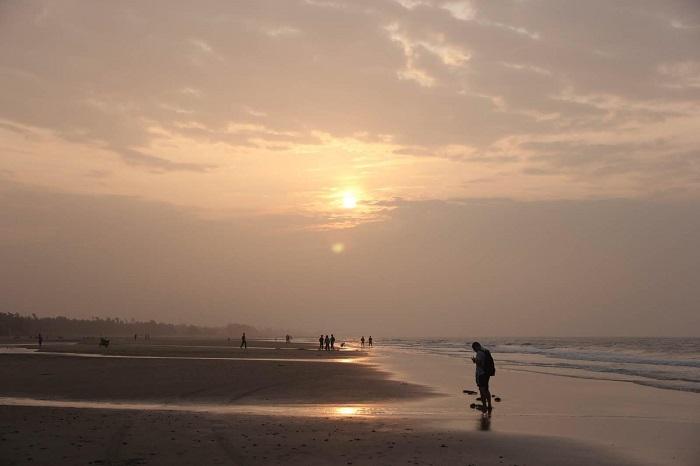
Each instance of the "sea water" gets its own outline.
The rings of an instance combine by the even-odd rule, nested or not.
[[[498,368],[531,372],[536,372],[573,377],[621,380],[664,389],[679,390],[700,393],[700,338],[611,338],[607,337],[585,338],[519,338],[479,338],[480,342],[491,351]],[[451,357],[467,359],[474,355],[470,345],[474,338],[410,339],[406,338],[382,339],[381,344],[399,348],[406,351],[427,352]]]

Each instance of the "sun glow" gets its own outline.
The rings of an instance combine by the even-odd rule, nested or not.
[[[338,407],[334,409],[335,413],[336,414],[342,416],[353,416],[357,415],[360,411],[361,410],[357,407],[351,407],[348,406],[344,407]]]
[[[354,209],[357,205],[357,200],[356,196],[351,192],[347,191],[343,193],[342,202],[343,208],[350,209]]]

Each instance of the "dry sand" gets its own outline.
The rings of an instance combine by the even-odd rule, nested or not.
[[[348,405],[368,403],[378,407],[435,395],[429,387],[393,380],[372,364],[363,364],[365,353],[351,351],[327,354],[296,343],[297,351],[251,341],[249,345],[274,348],[241,350],[199,341],[179,341],[168,347],[165,343],[113,345],[108,351],[110,358],[52,354],[0,354],[0,396],[55,400],[165,403],[161,408],[144,405],[111,409],[56,407],[0,406],[0,465],[35,464],[67,465],[84,464],[225,464],[244,465],[267,464],[308,465],[337,464],[534,465],[635,464],[612,450],[562,439],[490,432],[470,432],[423,417],[384,416],[380,414],[356,417]],[[217,412],[217,406],[263,406],[268,415]],[[72,353],[96,352],[94,344],[46,348],[52,352],[65,351]],[[295,415],[290,406],[309,406],[307,415]],[[465,419],[472,423],[479,415],[465,410]],[[315,406],[337,406],[337,409],[314,411]],[[187,405],[203,407],[208,413],[186,409]],[[183,405],[185,410],[168,410]],[[128,355],[158,357],[132,358]],[[198,356],[218,359],[191,359]]]

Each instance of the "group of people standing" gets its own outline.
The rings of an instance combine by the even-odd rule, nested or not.
[[[319,340],[319,350],[333,351],[336,349],[335,346],[336,339],[333,333],[329,335],[320,335]],[[240,349],[247,349],[247,342],[246,335],[244,332],[241,337]],[[363,335],[360,340],[362,349],[365,347],[365,338]],[[369,336],[368,343],[369,347],[373,347],[373,340],[372,336]],[[290,343],[291,339],[292,339],[290,335],[286,335],[286,343]],[[228,340],[230,343],[231,339],[229,336]],[[344,346],[344,342],[343,344],[340,346]]]
[[[333,334],[327,335],[319,335],[319,350],[331,351],[335,350],[335,343],[336,339]],[[368,340],[365,340],[364,334],[360,339],[361,347],[365,349],[365,342],[367,341],[369,347],[373,347],[373,340],[372,336],[369,336]],[[344,342],[341,346],[345,346]]]
[[[329,335],[324,335],[326,336],[320,335],[319,340],[319,350],[323,350],[330,351],[335,350],[335,343],[336,339],[332,333],[329,338]]]

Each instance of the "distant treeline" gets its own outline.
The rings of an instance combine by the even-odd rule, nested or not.
[[[40,333],[45,337],[53,339],[61,337],[66,338],[101,336],[128,336],[149,334],[151,336],[212,336],[237,337],[244,332],[251,337],[264,336],[271,331],[259,331],[251,326],[239,324],[230,324],[220,327],[209,327],[180,324],[172,324],[157,322],[152,320],[145,322],[121,319],[117,317],[111,318],[74,319],[61,316],[53,317],[22,316],[17,313],[0,313],[0,337],[34,337]]]

